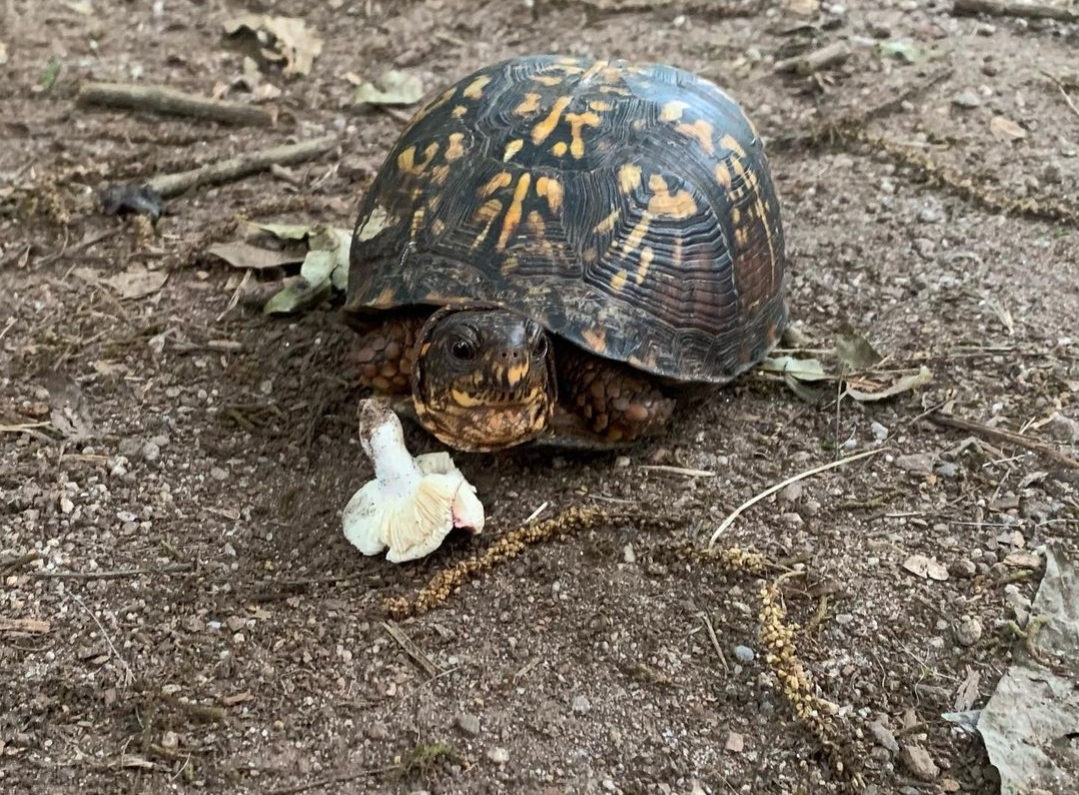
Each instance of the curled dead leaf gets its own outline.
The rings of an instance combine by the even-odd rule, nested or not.
[[[921,577],[939,581],[946,581],[949,577],[947,567],[935,559],[917,553],[907,558],[902,565],[904,569],[911,573]]]

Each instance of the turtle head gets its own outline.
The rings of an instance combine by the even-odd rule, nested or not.
[[[557,392],[553,355],[547,333],[538,323],[501,307],[445,307],[433,313],[420,332],[413,374],[413,404],[421,424],[440,441],[458,450],[480,452],[510,447],[533,439],[545,430],[555,407]]]

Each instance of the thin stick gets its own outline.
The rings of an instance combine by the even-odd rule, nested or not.
[[[523,524],[529,524],[540,516],[546,509],[549,505],[549,501],[545,501],[524,520]]]
[[[992,427],[974,421],[934,412],[926,417],[932,422],[940,426],[953,428],[977,434],[985,438],[1001,442],[1011,443],[1040,454],[1062,465],[1070,468],[1079,469],[1079,461],[1062,454],[1048,445],[1013,432]]]
[[[430,677],[435,677],[440,673],[440,669],[393,621],[381,623],[383,627],[393,640],[397,642],[410,658]]]
[[[654,471],[690,477],[715,477],[716,473],[711,471],[667,465],[641,465],[639,468],[643,470]]]
[[[707,614],[702,612],[698,615],[702,620],[716,652],[723,667],[725,676],[729,676],[730,672],[728,664],[723,653],[713,626]]]
[[[1008,0],[954,0],[953,7],[953,15],[971,15],[984,14],[992,16],[1031,19],[1051,19],[1068,22],[1079,19],[1079,13],[1071,9],[1034,2],[1015,2]]]
[[[270,790],[265,795],[297,795],[312,789],[318,788],[337,783],[345,783],[359,779],[391,772],[402,769],[402,765],[393,765],[388,767],[367,769],[351,773],[341,773],[316,779],[302,784]]]
[[[801,55],[779,61],[773,67],[775,72],[788,72],[804,76],[839,65],[849,59],[853,52],[845,41],[837,41],[817,50]]]
[[[881,453],[890,448],[881,448],[876,450],[866,451],[807,470],[793,476],[765,490],[741,505],[728,515],[712,535],[709,543],[709,547],[714,546],[719,537],[734,521],[743,511],[774,493],[793,483],[854,461]]]
[[[91,617],[102,633],[107,643],[113,654],[125,670],[126,676],[123,682],[125,687],[135,678],[133,671],[114,645],[107,631],[102,623],[90,608],[86,606],[78,595],[69,597],[74,601]]]
[[[52,423],[44,422],[37,422],[33,423],[24,423],[12,425],[0,425],[0,433],[19,433],[37,428],[50,426]]]
[[[160,175],[149,180],[146,185],[164,198],[175,197],[192,188],[235,180],[269,169],[272,165],[291,165],[317,157],[333,149],[339,140],[335,134],[294,144],[266,149],[180,173]]]
[[[161,115],[182,116],[234,125],[275,126],[278,113],[269,109],[241,103],[209,99],[165,87],[101,82],[91,82],[81,86],[77,99],[78,103],[85,106],[101,106],[116,109],[147,111]]]
[[[14,317],[10,317],[8,321],[5,326],[0,332],[0,339],[2,339],[15,325],[17,321]]]
[[[1061,80],[1052,74],[1043,70],[1042,69],[1042,74],[1052,81],[1058,88],[1069,108],[1079,117],[1079,109],[1071,98]]]
[[[111,580],[144,575],[166,574],[187,571],[194,569],[194,563],[177,563],[165,565],[159,568],[147,568],[112,570],[89,572],[34,572],[31,576],[37,579],[66,579],[89,580]]]

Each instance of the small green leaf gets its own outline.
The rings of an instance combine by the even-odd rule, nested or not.
[[[880,54],[885,57],[892,57],[911,64],[924,60],[924,55],[922,51],[909,40],[896,40],[881,42],[877,45],[877,49]]]
[[[62,64],[58,57],[54,56],[50,59],[44,71],[42,79],[42,87],[43,91],[48,92],[53,88],[61,72]]]
[[[294,281],[272,296],[263,307],[264,314],[288,314],[297,312],[315,305],[324,298],[326,293],[333,288],[328,279],[314,284],[308,282],[302,278]]]
[[[831,377],[825,372],[821,363],[815,359],[800,359],[789,356],[769,357],[761,363],[760,368],[768,372],[780,373],[787,377],[793,378],[802,381],[811,381],[826,380]]]
[[[420,101],[424,95],[423,83],[418,76],[396,70],[390,70],[374,82],[364,82],[357,87],[353,100],[356,104],[411,105]]]

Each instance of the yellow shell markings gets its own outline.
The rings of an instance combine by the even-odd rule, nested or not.
[[[511,172],[503,171],[497,174],[477,191],[479,198],[486,198],[490,196],[494,193],[510,185],[514,179]]]
[[[616,224],[620,217],[621,212],[619,209],[615,209],[595,226],[593,231],[599,234],[604,234],[612,232]]]
[[[733,135],[727,133],[722,136],[719,142],[721,146],[729,150],[735,155],[737,159],[745,159],[747,155],[746,151]]]
[[[621,292],[626,284],[628,278],[628,274],[626,270],[620,270],[612,276],[610,280],[610,287],[616,292]]]
[[[641,285],[644,281],[647,275],[649,269],[654,258],[654,250],[649,245],[642,248],[639,257],[639,261],[637,271],[635,275],[635,281],[637,285]]]
[[[492,78],[486,75],[481,75],[472,81],[462,92],[463,97],[473,100],[478,100],[482,98],[483,91],[484,87],[490,83]]]
[[[393,287],[388,286],[383,288],[380,292],[370,303],[373,308],[386,308],[395,305],[396,295]]]
[[[514,139],[507,144],[504,151],[503,162],[507,162],[513,158],[523,147],[524,143],[523,139]]]
[[[510,238],[516,231],[520,223],[522,215],[523,202],[528,192],[531,182],[531,174],[527,172],[521,174],[518,180],[512,200],[503,220],[502,228],[496,246],[497,250],[504,250]]]
[[[589,80],[593,77],[608,70],[609,61],[600,59],[602,60],[597,60],[582,73],[579,78],[581,82]]]
[[[450,167],[447,163],[431,168],[430,181],[435,185],[440,186],[444,185],[448,178],[450,171]]]
[[[648,203],[648,212],[655,217],[669,218],[675,220],[683,220],[691,217],[699,211],[696,202],[688,191],[679,190],[672,195],[666,181],[659,175],[654,174],[649,177],[649,189],[653,194]]]
[[[542,97],[540,93],[528,92],[522,100],[513,111],[514,114],[522,116],[531,114],[539,110]]]
[[[599,353],[603,353],[607,349],[606,336],[606,328],[597,325],[596,327],[587,328],[581,331],[582,337],[591,349]]]
[[[417,148],[415,145],[407,147],[397,156],[397,164],[399,169],[404,172],[416,176],[421,176],[432,161],[439,149],[439,144],[436,142],[432,142],[425,148],[422,161],[417,163],[416,160]]]
[[[357,236],[357,242],[365,242],[373,238],[388,225],[389,216],[385,208],[380,205],[376,204],[363,225],[358,231]]]
[[[545,86],[551,87],[559,85],[565,82],[565,75],[557,75],[540,73],[532,76],[531,79]]]
[[[557,157],[563,157],[569,149],[569,145],[563,141],[558,141],[551,148],[552,153]]]
[[[452,86],[440,95],[429,102],[413,115],[406,127],[402,132],[401,135],[406,133],[435,110],[448,102],[456,94],[457,86]]]
[[[445,160],[452,162],[458,160],[466,154],[466,148],[463,143],[465,136],[463,133],[458,132],[450,134],[449,139],[449,144],[444,154]]]
[[[410,236],[414,239],[422,227],[426,212],[425,207],[419,207],[413,214],[410,232]]]
[[[602,100],[592,100],[588,103],[588,107],[592,110],[600,113],[612,111],[614,107],[613,103]]]
[[[458,105],[453,108],[451,113],[454,118],[459,119],[466,115],[468,111],[468,106],[462,105]]]
[[[583,126],[599,127],[601,123],[601,117],[593,110],[581,113],[567,113],[565,119],[571,129],[571,136],[570,153],[578,159],[584,156],[585,148],[582,132]]]
[[[486,239],[495,220],[501,215],[503,208],[503,202],[497,199],[490,199],[477,209],[473,216],[473,220],[484,224],[484,228],[476,237],[471,247],[475,249],[482,245]]]
[[[686,123],[680,123],[675,126],[676,132],[696,140],[701,146],[707,154],[712,155],[715,151],[713,136],[715,131],[713,125],[704,120],[698,120],[692,124]]]
[[[685,109],[688,108],[688,104],[682,101],[676,100],[665,103],[662,107],[660,114],[660,120],[664,122],[672,122],[680,120]]]
[[[542,144],[550,135],[558,125],[565,110],[571,102],[571,97],[567,96],[561,96],[554,102],[548,115],[533,127],[531,137],[533,144],[538,145]]]
[[[563,188],[560,182],[555,178],[546,176],[542,176],[537,179],[536,186],[537,195],[546,198],[549,208],[552,214],[557,214],[562,209],[563,193]]]
[[[633,164],[625,164],[620,167],[618,175],[619,188],[622,193],[627,195],[640,187],[641,183],[641,169],[637,166]]]

